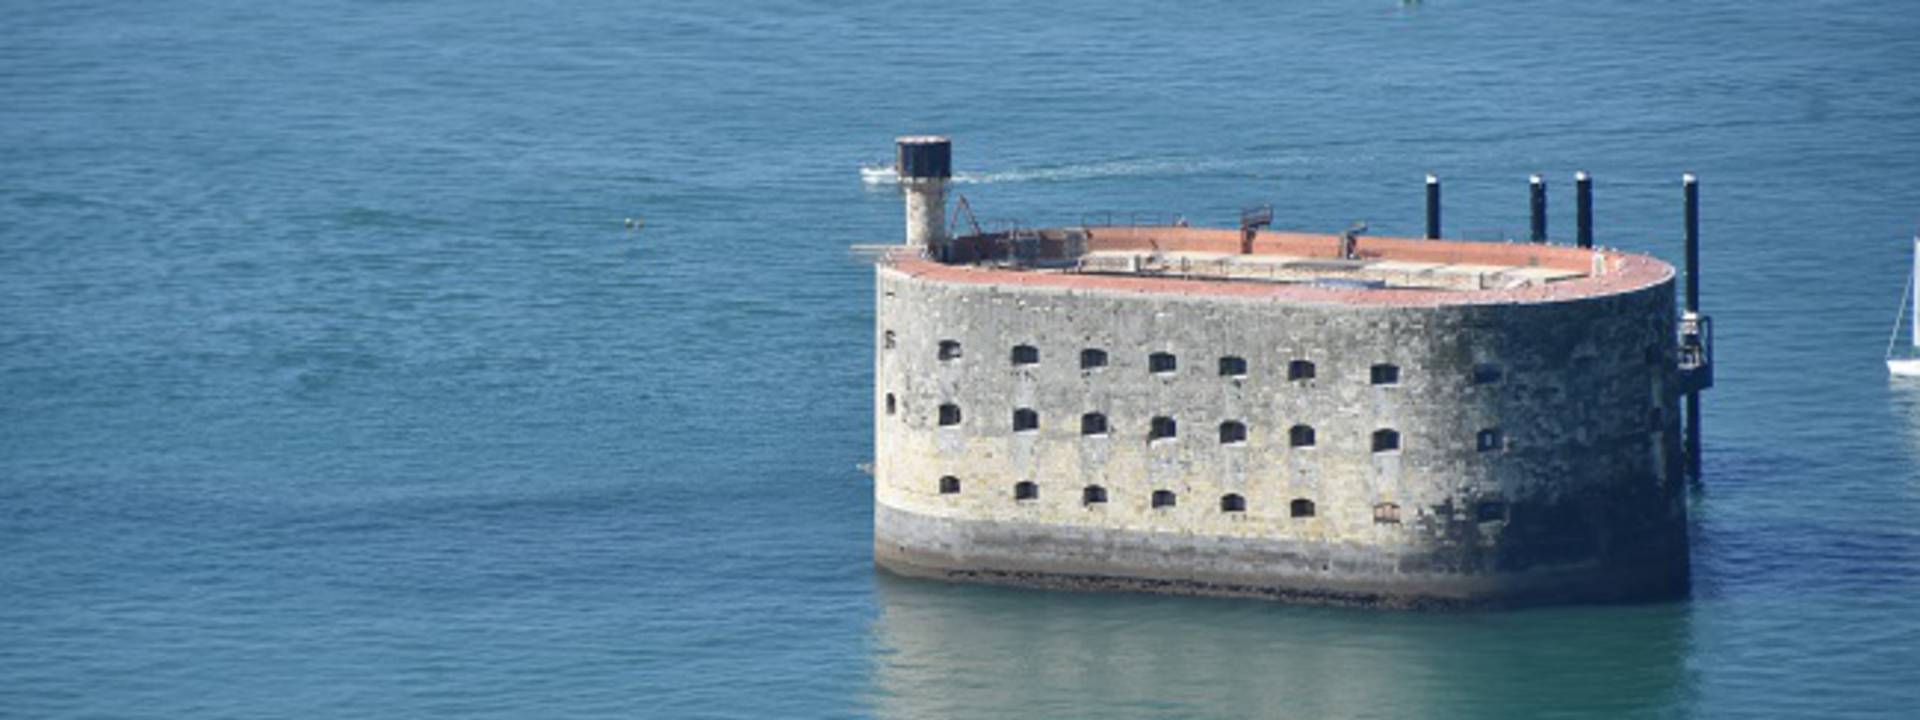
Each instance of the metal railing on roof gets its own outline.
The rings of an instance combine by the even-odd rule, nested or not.
[[[1081,214],[1079,224],[1083,227],[1160,227],[1182,225],[1186,223],[1184,214],[1160,212],[1131,212],[1095,211]]]

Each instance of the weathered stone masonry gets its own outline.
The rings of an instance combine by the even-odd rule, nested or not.
[[[877,270],[876,385],[876,560],[903,574],[1048,586],[1120,588],[1398,606],[1467,606],[1669,597],[1686,591],[1687,563],[1676,408],[1672,269],[1649,259],[1614,254],[1593,261],[1641,265],[1644,281],[1530,296],[1468,293],[1437,301],[1411,291],[1373,290],[1367,302],[1349,302],[1334,294],[1209,291],[1236,282],[1156,279],[1134,286],[1007,270],[962,269],[904,255],[883,261]],[[1089,350],[1104,353],[1105,365],[1082,367]]]

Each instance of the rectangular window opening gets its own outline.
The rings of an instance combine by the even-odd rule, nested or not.
[[[1107,417],[1099,413],[1083,414],[1081,431],[1083,435],[1092,436],[1103,436],[1109,434]]]
[[[1288,370],[1288,379],[1292,381],[1307,380],[1315,378],[1316,370],[1314,363],[1304,360],[1294,360],[1289,363]]]
[[[1502,381],[1504,376],[1503,368],[1499,364],[1483,363],[1475,366],[1473,370],[1472,381],[1474,385],[1485,385],[1498,383]]]
[[[1039,417],[1036,411],[1028,408],[1021,408],[1014,411],[1013,416],[1013,431],[1018,432],[1027,432],[1036,431],[1039,427]]]
[[[1370,374],[1371,384],[1378,386],[1388,386],[1400,384],[1400,369],[1397,365],[1389,364],[1376,364],[1371,367]]]
[[[1177,434],[1177,426],[1173,418],[1162,416],[1152,418],[1150,425],[1149,442],[1175,438]]]

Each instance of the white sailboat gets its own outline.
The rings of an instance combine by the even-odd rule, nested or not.
[[[1887,348],[1886,361],[1891,375],[1902,377],[1920,377],[1920,235],[1916,235],[1914,242],[1914,267],[1908,278],[1907,290],[1903,292],[1900,312],[1897,316]],[[1910,334],[1913,349],[1906,353],[1906,357],[1895,357],[1894,350],[1897,343],[1897,336],[1910,304],[1913,308],[1913,324]]]

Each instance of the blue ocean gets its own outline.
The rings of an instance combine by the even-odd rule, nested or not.
[[[1346,0],[1160,3],[652,2],[646,1],[9,2],[0,29],[0,718],[1600,718],[1910,718],[1920,704],[1920,383],[1890,381],[1882,362],[1920,224],[1920,8],[1897,2]],[[1599,243],[1680,260],[1682,172],[1701,177],[1705,310],[1716,318],[1718,386],[1706,395],[1704,480],[1692,494],[1694,597],[1681,603],[1489,613],[1384,613],[1226,600],[1037,592],[901,580],[874,570],[871,553],[872,268],[852,246],[900,241],[899,193],[861,181],[859,164],[889,160],[896,134],[953,136],[958,190],[987,222],[1075,225],[1096,214],[1232,225],[1242,207],[1271,202],[1279,229],[1420,234],[1425,173],[1444,178],[1447,235],[1498,240],[1526,235],[1528,173],[1549,179],[1552,235],[1572,240],[1572,174],[1593,173]]]

